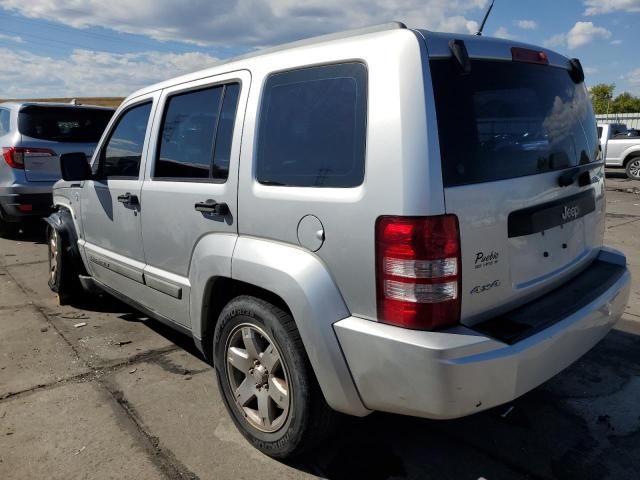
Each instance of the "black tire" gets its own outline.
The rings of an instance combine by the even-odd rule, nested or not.
[[[238,429],[255,448],[272,457],[281,458],[298,456],[318,445],[330,435],[337,424],[339,415],[328,406],[316,381],[294,321],[290,314],[263,300],[249,296],[240,296],[229,302],[219,316],[213,339],[214,363],[216,369],[218,385],[227,410]],[[232,383],[237,376],[251,382],[265,381],[268,399],[273,396],[268,390],[277,367],[270,372],[266,371],[268,379],[256,380],[255,374],[243,374],[241,369],[230,367],[227,361],[227,354],[231,341],[235,340],[241,328],[241,340],[245,342],[245,331],[252,331],[267,344],[259,358],[263,360],[274,344],[279,357],[281,369],[279,375],[287,377],[286,388],[288,392],[288,410],[283,420],[284,409],[277,421],[282,422],[276,431],[264,431],[265,425],[256,426],[255,417],[246,414],[247,408],[241,407],[232,391]],[[256,371],[263,366],[254,361],[250,371]],[[279,407],[272,399],[271,410],[279,411]],[[258,394],[244,405],[250,405],[254,398],[257,406]],[[259,394],[262,390],[250,386]]]
[[[57,293],[60,305],[66,305],[81,290],[77,276],[69,251],[69,246],[63,236],[54,228],[49,225],[47,228],[47,240],[49,275],[48,284],[51,290]]]
[[[8,222],[4,220],[0,217],[0,237],[5,238],[14,236],[18,231],[18,223]]]
[[[640,180],[640,156],[635,156],[628,160],[625,166],[625,171],[628,178],[634,180]]]

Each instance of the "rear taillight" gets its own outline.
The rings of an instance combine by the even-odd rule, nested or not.
[[[2,149],[5,162],[12,168],[17,169],[24,169],[24,164],[25,158],[32,157],[51,157],[56,156],[55,152],[49,149],[35,148],[11,147],[3,147]]]
[[[460,248],[458,220],[454,214],[428,217],[399,217],[385,216],[378,219],[376,226],[376,269],[378,316],[381,321],[403,327],[415,329],[440,329],[460,323]]]

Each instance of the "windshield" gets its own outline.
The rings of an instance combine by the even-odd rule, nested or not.
[[[444,182],[445,187],[493,181],[536,174],[592,162],[597,159],[598,143],[597,130],[590,101],[584,83],[574,84],[566,69],[518,62],[472,60],[471,74],[463,75],[451,59],[437,59],[430,62],[438,123]]]
[[[20,111],[18,121],[20,133],[29,137],[43,140],[64,142],[83,143],[97,143],[113,113],[111,110],[84,108],[39,106],[29,106]]]

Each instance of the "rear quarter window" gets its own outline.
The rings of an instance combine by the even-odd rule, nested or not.
[[[9,133],[10,131],[10,111],[6,109],[0,109],[0,135],[5,135]]]
[[[352,187],[360,185],[364,177],[366,120],[367,78],[366,67],[360,63],[347,63],[335,65],[313,67],[273,74],[269,76],[266,82],[261,106],[257,155],[257,178],[260,183],[272,185],[311,187]]]
[[[97,143],[114,112],[110,110],[102,109],[38,106],[27,106],[21,110],[18,116],[18,127],[21,134],[28,137],[49,141],[79,143]]]

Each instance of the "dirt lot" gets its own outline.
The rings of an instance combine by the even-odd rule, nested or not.
[[[216,389],[213,369],[201,359],[189,339],[107,297],[74,307],[60,307],[46,286],[46,249],[38,232],[0,241],[0,479],[70,479],[243,478],[278,479],[323,477],[333,479],[379,479],[396,478],[441,479],[637,479],[640,468],[640,347],[640,205],[640,185],[616,175],[608,179],[607,243],[625,251],[635,278],[629,307],[617,329],[570,369],[510,405],[455,421],[438,422],[381,414],[345,421],[341,434],[327,448],[298,463],[285,464],[271,460],[249,447],[228,418]]]

